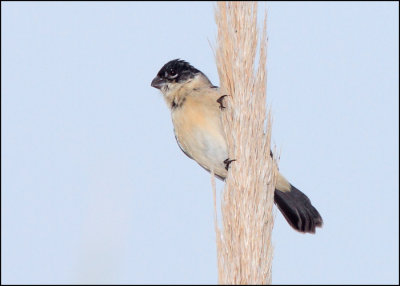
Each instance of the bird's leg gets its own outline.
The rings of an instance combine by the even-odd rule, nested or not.
[[[230,160],[228,157],[227,159],[222,162],[225,164],[225,168],[228,172],[229,167],[231,163],[232,162],[237,160],[235,159]]]
[[[230,96],[228,95],[222,95],[218,100],[217,98],[217,102],[221,105],[219,107],[221,110],[225,108],[225,106],[223,104],[223,98],[227,96]]]

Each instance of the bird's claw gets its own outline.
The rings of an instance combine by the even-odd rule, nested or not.
[[[222,162],[225,164],[225,168],[228,172],[229,167],[231,163],[232,162],[237,160],[235,159],[230,160],[228,157],[227,159]]]
[[[225,108],[225,106],[223,104],[223,98],[227,96],[230,96],[228,95],[222,95],[218,100],[217,98],[217,102],[221,105],[219,107],[221,110]]]

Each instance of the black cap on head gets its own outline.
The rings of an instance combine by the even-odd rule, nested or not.
[[[185,82],[190,79],[195,77],[195,75],[201,72],[192,66],[187,62],[179,59],[175,59],[170,61],[163,66],[158,73],[156,77],[152,81],[151,85],[156,88],[160,88],[168,82],[175,82],[180,83]]]
[[[196,74],[201,72],[192,66],[187,62],[183,60],[177,59],[174,60],[172,60],[167,63],[162,67],[157,75],[160,77],[164,77],[168,74],[173,76],[177,74],[178,76],[184,74],[190,74],[188,73]]]

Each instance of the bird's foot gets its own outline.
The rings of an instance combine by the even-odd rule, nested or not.
[[[218,100],[217,98],[217,102],[221,105],[219,107],[221,110],[225,108],[225,106],[223,104],[223,98],[227,96],[230,96],[228,95],[222,95]]]
[[[234,159],[230,160],[228,157],[227,159],[222,162],[225,164],[225,169],[228,170],[230,165],[233,161],[236,161],[236,159]]]

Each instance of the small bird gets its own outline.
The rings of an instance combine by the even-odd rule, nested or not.
[[[223,98],[227,95],[222,95],[218,87],[213,85],[204,73],[195,68],[185,61],[176,59],[165,64],[160,70],[152,81],[151,86],[160,90],[170,110],[174,129],[175,137],[180,148],[188,157],[194,160],[207,171],[213,171],[218,178],[225,180],[230,165],[233,161],[228,156],[228,150],[220,113],[223,112]],[[279,173],[274,194],[274,201],[290,225],[296,230],[303,233],[315,233],[315,229],[322,226],[323,221],[319,213],[313,206],[307,196],[292,185]]]

